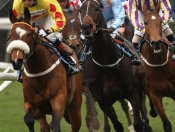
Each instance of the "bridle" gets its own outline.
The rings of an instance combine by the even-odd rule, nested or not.
[[[144,38],[147,43],[150,44],[151,48],[155,42],[151,40],[147,34],[144,34]],[[157,14],[160,15],[158,13],[154,12],[148,12],[145,16],[145,17],[150,14]],[[160,39],[157,43],[163,42],[162,41],[162,35]]]
[[[89,2],[87,3],[86,14],[83,19],[83,23],[85,20],[85,18],[89,18],[90,22],[92,25],[92,34],[88,35],[85,35],[83,36],[88,37],[95,33],[98,33],[98,31],[107,31],[108,33],[108,29],[106,29],[99,27],[100,17],[100,12],[98,15],[96,24],[93,20],[92,17],[91,18],[88,14],[90,3],[90,1],[95,1],[98,5],[99,3],[99,8],[100,10],[100,3],[97,2],[96,0],[90,0],[86,1]],[[124,53],[121,57],[121,58],[118,59],[115,63],[106,65],[98,63],[93,57],[91,52],[92,59],[95,64],[102,67],[116,67],[116,64],[117,66],[124,57]],[[83,4],[85,1],[83,1],[82,4],[83,6]]]
[[[95,0],[89,0],[86,2],[88,2],[86,10],[86,15],[84,16],[83,21],[84,23],[85,18],[89,18],[90,20],[91,25],[92,23],[92,33],[97,33],[99,29],[100,29],[102,28],[97,28],[99,24],[100,14],[99,14],[97,18],[97,22],[95,23],[92,18],[92,16],[91,18],[88,14],[90,3],[90,1],[95,1],[99,6],[99,10],[100,8],[100,3],[99,3]],[[90,37],[86,35],[85,35],[85,37]],[[82,3],[83,4],[85,1],[82,2]],[[82,21],[81,24],[82,26]]]
[[[11,29],[12,29],[17,25],[26,25],[29,29],[30,27],[31,33],[32,31],[32,36],[31,40],[29,44],[29,49],[31,46],[31,44],[35,43],[37,44],[33,50],[33,51],[28,53],[24,59],[24,62],[23,63],[25,64],[30,56],[32,56],[35,51],[36,51],[37,47],[39,44],[42,45],[41,43],[41,39],[35,32],[35,28],[33,28],[30,24],[23,22],[17,22],[13,24]],[[52,71],[56,66],[57,68],[57,66],[60,62],[60,58],[58,58],[58,60],[52,64],[49,68],[41,72],[32,74],[27,71],[25,67],[24,68],[24,73],[27,75],[25,76],[32,77],[36,77],[45,75]],[[37,38],[34,37],[36,36]]]
[[[158,67],[163,66],[168,62],[170,50],[170,47],[168,47],[167,53],[167,57],[165,61],[166,62],[164,62],[160,64],[152,64],[147,61],[145,57],[144,59],[144,57],[141,53],[140,55],[142,59],[148,66],[153,67]],[[144,38],[147,43],[150,44],[150,45],[152,48],[155,42],[151,40],[150,39],[148,35],[144,34]],[[144,16],[147,16],[149,14],[159,14],[155,12],[149,12]],[[162,35],[161,38],[158,42],[155,43],[159,43],[164,42],[162,40]]]
[[[27,26],[27,29],[28,27],[31,31],[31,39],[29,45],[29,49],[31,46],[34,42],[38,44],[41,44],[41,38],[37,35],[35,35],[36,33],[35,32],[35,28],[34,28],[29,24],[25,22],[18,22],[14,23],[11,27],[11,31],[15,26],[23,25]],[[24,64],[30,56],[32,56],[36,49],[38,45],[37,45],[32,52],[27,53],[29,54],[24,54],[26,55],[25,57]],[[36,36],[37,38],[34,37]]]

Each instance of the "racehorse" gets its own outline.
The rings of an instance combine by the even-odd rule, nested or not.
[[[79,30],[80,28],[80,21],[78,17],[78,13],[80,12],[76,11],[69,11],[67,12],[63,11],[66,18],[66,24],[62,31],[62,42],[68,45],[77,53],[79,59],[80,57],[80,55],[83,49],[84,45],[83,40],[82,42],[80,35],[81,37],[81,31]],[[80,47],[82,48],[79,48]]]
[[[80,30],[80,21],[78,17],[78,13],[75,11],[73,12],[64,12],[64,14],[66,18],[66,24],[62,31],[62,41],[68,45],[74,50],[78,57],[80,60],[80,58],[85,46],[80,37],[81,33]],[[97,116],[97,110],[95,106],[95,102],[91,94],[91,93],[86,85],[83,86],[83,91],[86,98],[86,108],[87,112],[86,119],[86,124],[90,132],[94,130],[98,130],[99,128],[99,122]],[[128,124],[132,129],[132,123],[131,118],[128,112],[128,106],[126,101],[122,99],[120,100],[119,100],[128,120]],[[104,116],[104,128],[105,132],[110,132],[110,128],[108,120],[105,114]],[[83,74],[83,71],[82,72]]]
[[[54,132],[60,132],[60,123],[63,116],[68,114],[70,116],[66,120],[71,123],[72,132],[77,132],[80,130],[81,122],[81,115],[82,93],[82,84],[81,75],[82,74],[78,73],[70,77],[69,78],[65,67],[60,56],[56,54],[53,48],[49,46],[50,44],[45,45],[42,42],[42,38],[35,32],[35,28],[30,25],[30,21],[31,17],[28,9],[24,7],[24,18],[19,21],[15,16],[12,10],[9,11],[9,17],[12,24],[10,35],[11,42],[7,48],[7,52],[11,53],[11,59],[13,66],[14,70],[20,70],[24,68],[23,79],[23,84],[24,108],[26,113],[24,117],[24,120],[29,129],[30,132],[34,132],[34,120],[38,120],[40,124],[40,130],[43,132],[50,132],[50,128]],[[46,120],[46,114],[52,115],[52,119],[50,127]],[[75,60],[78,62],[75,54],[74,56]],[[67,50],[71,50],[70,48]]]
[[[64,14],[66,18],[66,24],[62,31],[62,42],[63,42],[68,45],[74,50],[80,60],[81,55],[83,52],[85,46],[83,41],[82,41],[80,37],[81,33],[80,26],[80,21],[78,17],[78,11],[73,11],[75,12],[67,11],[69,12],[64,12]],[[83,92],[86,98],[86,108],[87,112],[86,117],[86,124],[88,128],[90,131],[95,129],[98,130],[99,128],[99,122],[97,118],[97,111],[95,106],[95,102],[89,90],[88,91],[88,87],[84,85],[83,88]]]
[[[172,132],[172,128],[171,124],[166,115],[165,112],[162,101],[163,97],[169,97],[175,100],[175,81],[174,83],[175,77],[174,73],[175,67],[175,63],[171,58],[173,54],[172,53],[169,48],[169,47],[165,42],[162,36],[162,20],[159,14],[160,6],[160,2],[156,7],[154,11],[149,11],[145,5],[144,4],[143,10],[144,8],[144,17],[145,31],[144,38],[145,42],[141,47],[140,51],[141,53],[141,57],[143,60],[145,64],[147,76],[146,92],[147,91],[150,98],[151,108],[150,114],[152,117],[156,117],[158,113],[163,123],[163,127],[165,132]]]
[[[85,63],[83,77],[84,81],[89,80],[88,86],[95,99],[96,99],[101,109],[111,120],[113,124],[116,131],[123,132],[123,125],[119,121],[115,112],[112,106],[117,100],[121,99],[125,99],[129,100],[133,108],[134,114],[134,129],[139,132],[143,129],[148,132],[153,131],[149,125],[148,119],[143,111],[142,104],[142,94],[145,87],[146,81],[146,72],[144,67],[142,64],[139,66],[132,66],[128,58],[117,48],[110,35],[107,29],[106,23],[103,17],[100,5],[97,1],[93,0],[87,0],[82,3],[82,5],[80,9],[82,25],[81,26],[83,35],[88,39],[91,39],[92,43],[91,44],[92,51],[90,57],[89,55]],[[140,116],[140,111],[142,116],[145,121],[145,125]],[[131,48],[131,44],[126,40],[124,41],[128,43]],[[135,49],[132,47],[133,51]]]

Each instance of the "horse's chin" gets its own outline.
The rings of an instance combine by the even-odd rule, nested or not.
[[[93,37],[93,33],[89,34],[85,34],[84,37],[87,39],[91,39]]]

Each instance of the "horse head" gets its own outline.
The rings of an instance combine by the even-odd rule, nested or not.
[[[144,13],[144,17],[145,33],[145,39],[150,45],[153,49],[155,54],[156,53],[160,53],[161,51],[161,47],[162,31],[162,20],[159,14],[160,7],[160,3],[159,2],[154,11],[149,11],[144,3],[143,9]]]
[[[36,37],[35,29],[30,25],[30,21],[31,17],[28,8],[24,8],[24,13],[23,17],[20,18],[22,19],[17,19],[15,15],[12,10],[13,9],[10,9],[9,14],[9,18],[12,24],[12,29],[11,27],[10,35],[11,43],[9,44],[7,48],[7,52],[11,54],[11,61],[14,69],[17,70],[22,70],[24,66],[23,65],[24,62],[26,58],[26,54],[27,56],[31,51],[32,47],[31,43],[33,42],[35,37]]]
[[[81,43],[80,37],[81,33],[80,26],[80,21],[78,17],[78,13],[80,12],[76,11],[73,11],[75,12],[68,11],[70,12],[64,12],[64,14],[66,18],[66,25],[64,27],[62,31],[62,38],[63,36],[62,40],[64,43],[68,45],[77,53]]]
[[[80,11],[81,15],[82,23],[81,27],[82,29],[82,33],[86,38],[90,38],[92,37],[94,33],[98,32],[99,28],[105,27],[105,29],[106,27],[107,29],[106,24],[107,23],[103,24],[104,20],[102,13],[101,6],[99,2],[95,0],[87,0],[83,2],[81,7],[79,11]]]

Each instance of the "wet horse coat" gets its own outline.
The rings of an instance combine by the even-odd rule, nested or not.
[[[66,69],[61,61],[60,57],[57,56],[53,50],[44,46],[41,42],[41,37],[36,33],[34,28],[30,25],[30,12],[26,7],[24,10],[24,18],[23,22],[18,22],[18,20],[10,9],[10,20],[13,24],[10,33],[11,42],[7,48],[7,50],[11,55],[11,59],[15,70],[22,70],[24,67],[23,81],[22,86],[23,84],[24,105],[25,113],[24,120],[29,129],[30,132],[34,132],[34,119],[38,120],[40,124],[40,130],[43,132],[50,132],[50,128],[54,132],[60,131],[60,123],[61,119],[64,115],[64,113],[68,113],[71,126],[73,132],[77,132],[80,130],[81,122],[81,114],[82,92],[81,74],[79,72],[71,77],[72,81],[72,89],[70,90],[68,86],[68,77]],[[46,114],[52,115],[52,120],[50,126],[46,120]]]

